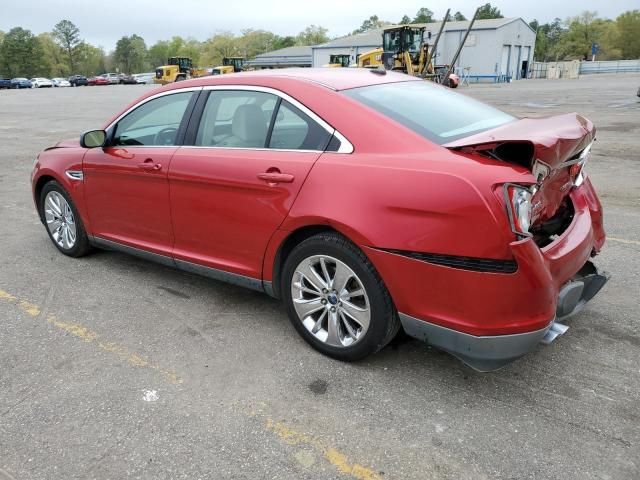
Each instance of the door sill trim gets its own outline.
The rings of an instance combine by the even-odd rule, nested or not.
[[[90,243],[95,246],[103,249],[117,251],[135,256],[140,258],[201,276],[266,293],[262,280],[217,269],[164,255],[133,247],[95,236],[90,236]]]

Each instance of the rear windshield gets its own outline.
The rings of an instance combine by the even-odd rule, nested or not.
[[[437,144],[443,144],[514,121],[516,118],[488,105],[427,81],[410,81],[368,86],[343,91],[344,94],[389,117]]]

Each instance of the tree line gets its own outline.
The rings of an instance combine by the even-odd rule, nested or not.
[[[223,57],[236,56],[251,58],[261,53],[297,45],[313,45],[329,41],[328,29],[312,24],[295,36],[280,36],[269,31],[248,29],[237,35],[231,32],[218,32],[205,41],[175,36],[168,40],[161,40],[148,47],[144,39],[136,34],[121,37],[112,52],[107,53],[103,48],[92,45],[82,39],[79,28],[69,20],[60,20],[51,31],[35,35],[30,31],[21,27],[15,27],[5,33],[0,30],[0,77],[66,77],[73,74],[94,75],[116,70],[127,73],[153,71],[157,66],[164,65],[170,56],[184,56],[192,58],[194,65],[216,66],[221,64]]]
[[[298,45],[315,45],[329,41],[328,28],[311,24],[295,36],[281,36],[265,30],[245,29],[239,35],[229,31],[218,32],[205,41],[175,36],[168,40],[161,40],[148,47],[144,39],[136,34],[120,37],[113,52],[108,52],[83,40],[78,27],[69,20],[60,20],[51,31],[35,35],[30,31],[17,26],[5,33],[0,30],[0,76],[8,77],[25,76],[64,77],[74,74],[94,75],[115,70],[128,73],[151,71],[164,64],[170,56],[190,56],[196,66],[220,66],[223,57],[236,56],[251,58],[262,53]],[[536,31],[535,60],[543,61],[590,58],[593,43],[599,46],[598,59],[640,58],[640,9],[622,13],[615,20],[599,18],[596,12],[587,11],[563,21],[557,17],[553,22],[542,24],[534,19],[529,25]],[[405,15],[397,22],[383,20],[373,14],[351,33],[361,33],[395,23],[407,24],[440,22],[429,8],[423,7],[412,17]],[[499,9],[488,3],[479,8],[478,19],[504,18]],[[460,11],[453,13],[451,21],[463,21],[467,19]]]

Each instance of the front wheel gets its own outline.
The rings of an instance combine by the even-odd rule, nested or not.
[[[291,321],[298,332],[314,348],[324,354],[337,359],[351,361],[360,359],[381,349],[391,341],[399,330],[400,323],[389,293],[378,273],[361,250],[339,234],[325,233],[308,238],[295,247],[287,259],[283,269],[281,291]]]
[[[51,240],[59,251],[66,255],[73,257],[80,257],[87,254],[91,249],[86,232],[76,208],[64,188],[57,181],[51,181],[44,186],[40,196],[40,212]]]

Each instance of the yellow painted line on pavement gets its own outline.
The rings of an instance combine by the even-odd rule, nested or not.
[[[48,314],[45,319],[47,323],[87,343],[94,344],[102,350],[118,357],[124,362],[134,367],[151,369],[156,371],[167,381],[172,384],[179,384],[183,383],[183,379],[177,374],[158,365],[151,363],[148,359],[124,346],[113,342],[102,340],[98,333],[79,323],[65,321],[60,319],[55,314]],[[22,311],[35,318],[40,316],[42,311],[39,306],[5,291],[0,288],[0,302],[15,304]]]
[[[382,480],[382,476],[372,469],[353,462],[343,453],[336,448],[326,445],[321,441],[304,432],[300,432],[282,422],[274,421],[268,417],[265,422],[265,428],[269,431],[273,432],[280,440],[289,445],[297,445],[311,447],[319,454],[320,454],[341,473],[352,478],[359,480]],[[256,412],[252,412],[250,416],[256,416]]]
[[[608,240],[615,242],[626,244],[636,245],[640,245],[640,241],[634,240],[623,239],[614,237],[607,237],[607,241]]]

